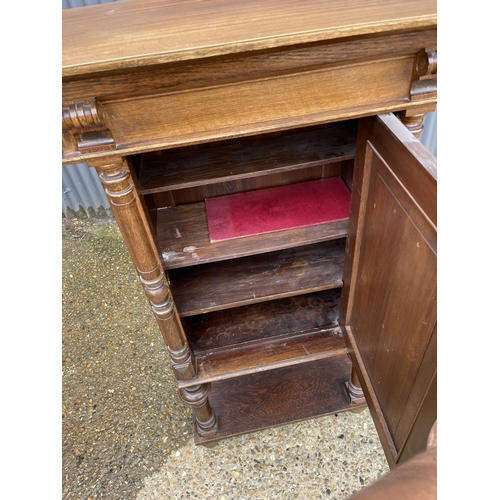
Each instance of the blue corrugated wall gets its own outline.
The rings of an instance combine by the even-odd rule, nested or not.
[[[95,169],[89,167],[84,163],[62,167],[62,215],[67,218],[76,217],[83,218],[112,217],[112,213],[104,191],[98,179]],[[419,140],[437,157],[437,112],[427,114],[424,121],[424,129]],[[62,0],[62,8],[65,9],[112,2],[118,0]]]

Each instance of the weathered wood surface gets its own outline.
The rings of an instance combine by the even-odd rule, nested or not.
[[[268,338],[292,334],[316,328],[329,328],[338,326],[339,308],[341,288],[308,294],[300,295],[262,303],[244,306],[197,316],[183,318],[185,331],[193,350],[197,354],[246,343],[264,340]]]
[[[251,50],[266,50],[294,44],[299,44],[392,31],[414,30],[437,25],[436,4],[434,0],[422,0],[410,2],[402,0],[388,0],[376,3],[363,0],[350,1],[347,8],[343,2],[325,2],[321,0],[312,0],[305,3],[300,0],[260,0],[249,2],[245,0],[213,0],[209,2],[189,1],[143,0],[139,2],[128,1],[63,11],[63,45],[62,64],[64,77],[135,67],[140,67],[244,52]]]
[[[174,298],[180,317],[188,316],[280,298],[323,290],[342,287],[342,278],[344,258],[345,240],[342,239],[253,256],[168,271]]]
[[[337,289],[245,306],[184,319],[183,322],[196,358],[197,374],[196,379],[180,383],[181,386],[192,385],[240,376],[259,371],[264,371],[339,355],[346,353],[346,344],[337,322],[340,294],[341,290]]]
[[[63,11],[63,113],[72,120],[63,122],[63,163],[72,163],[119,154],[128,155],[331,122],[387,111],[401,111],[415,107],[430,106],[436,103],[435,81],[428,80],[416,92],[414,83],[423,77],[419,70],[423,53],[435,54],[437,42],[435,1],[429,0],[410,2],[392,0],[377,3],[356,0],[347,7],[340,2],[285,0],[246,2],[242,0],[217,0],[213,2],[147,0],[143,2],[121,2]],[[88,120],[90,107],[92,111],[92,124]]]
[[[340,176],[348,163],[354,160],[341,160],[333,162],[325,161],[313,166],[294,168],[276,173],[272,169],[265,171],[259,176],[250,175],[239,179],[213,183],[209,182],[203,185],[169,191],[162,191],[144,195],[152,201],[152,205],[158,209],[193,203],[203,202],[209,198],[250,191],[269,188],[327,178]]]
[[[251,255],[339,238],[345,237],[347,233],[347,221],[341,221],[247,237],[217,242],[210,241],[204,202],[194,204],[184,205],[162,209],[157,211],[157,246],[165,269],[172,269]]]
[[[179,381],[179,387],[194,386],[198,383],[204,383],[244,376],[252,373],[268,371],[299,364],[347,354],[347,348],[343,337],[339,329],[315,329],[308,332],[303,332],[279,338],[267,339],[247,345],[224,349],[213,352],[200,354],[196,357],[197,363],[197,379]]]
[[[248,432],[362,407],[366,405],[351,404],[345,386],[351,371],[351,362],[346,354],[336,357],[273,370],[272,374],[266,372],[253,374],[212,383],[212,388],[209,399],[210,403],[218,417],[218,430],[216,436],[206,439],[195,434],[195,442],[198,444]]]
[[[230,182],[271,174],[286,173],[307,167],[322,166],[354,158],[355,138],[346,128],[340,125],[334,125],[323,128],[268,137],[259,137],[246,141],[232,142],[226,145],[212,145],[179,151],[173,150],[147,155],[141,160],[139,178],[140,184],[138,188],[142,194],[146,194],[170,190],[176,190],[229,181]]]

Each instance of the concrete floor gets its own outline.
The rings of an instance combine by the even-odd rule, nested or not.
[[[150,500],[155,499],[292,499],[296,500],[316,498],[344,500],[386,473],[388,466],[369,412],[343,413],[225,440],[213,448],[197,447],[193,444],[191,413],[177,395],[176,384],[170,369],[167,351],[152,315],[115,222],[111,220],[92,220],[64,219],[62,225],[63,317],[63,395],[62,487],[64,499]]]

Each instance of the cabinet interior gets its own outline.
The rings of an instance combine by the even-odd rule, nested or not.
[[[211,382],[210,402],[218,419],[218,431],[214,438],[195,436],[195,441],[204,442],[267,427],[353,408],[360,404],[351,402],[345,387],[350,374],[351,364],[338,322],[348,221],[344,220],[215,242],[210,241],[205,205],[207,198],[339,176],[350,190],[354,163],[357,120],[348,121],[172,149],[139,155],[132,158],[137,189],[147,208],[159,255],[170,282],[173,297],[187,337],[196,360],[197,378],[177,381],[180,388]]]

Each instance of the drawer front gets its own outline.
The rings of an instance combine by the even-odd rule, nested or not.
[[[414,105],[422,105],[422,100],[411,102],[410,89],[413,80],[414,54],[408,54],[341,65],[337,64],[324,68],[307,71],[301,71],[273,76],[146,96],[101,102],[99,113],[115,143],[114,149],[89,152],[77,158],[83,160],[120,154],[125,155],[217,140],[334,121],[410,108]],[[69,151],[65,158],[70,161],[78,153]]]
[[[408,101],[413,61],[412,57],[400,57],[395,59],[343,66],[276,77],[179,92],[134,100],[116,101],[103,105],[107,120],[118,147],[133,148],[135,144],[168,146],[248,135],[259,132],[342,119],[361,113],[371,114],[393,106],[400,106]]]

